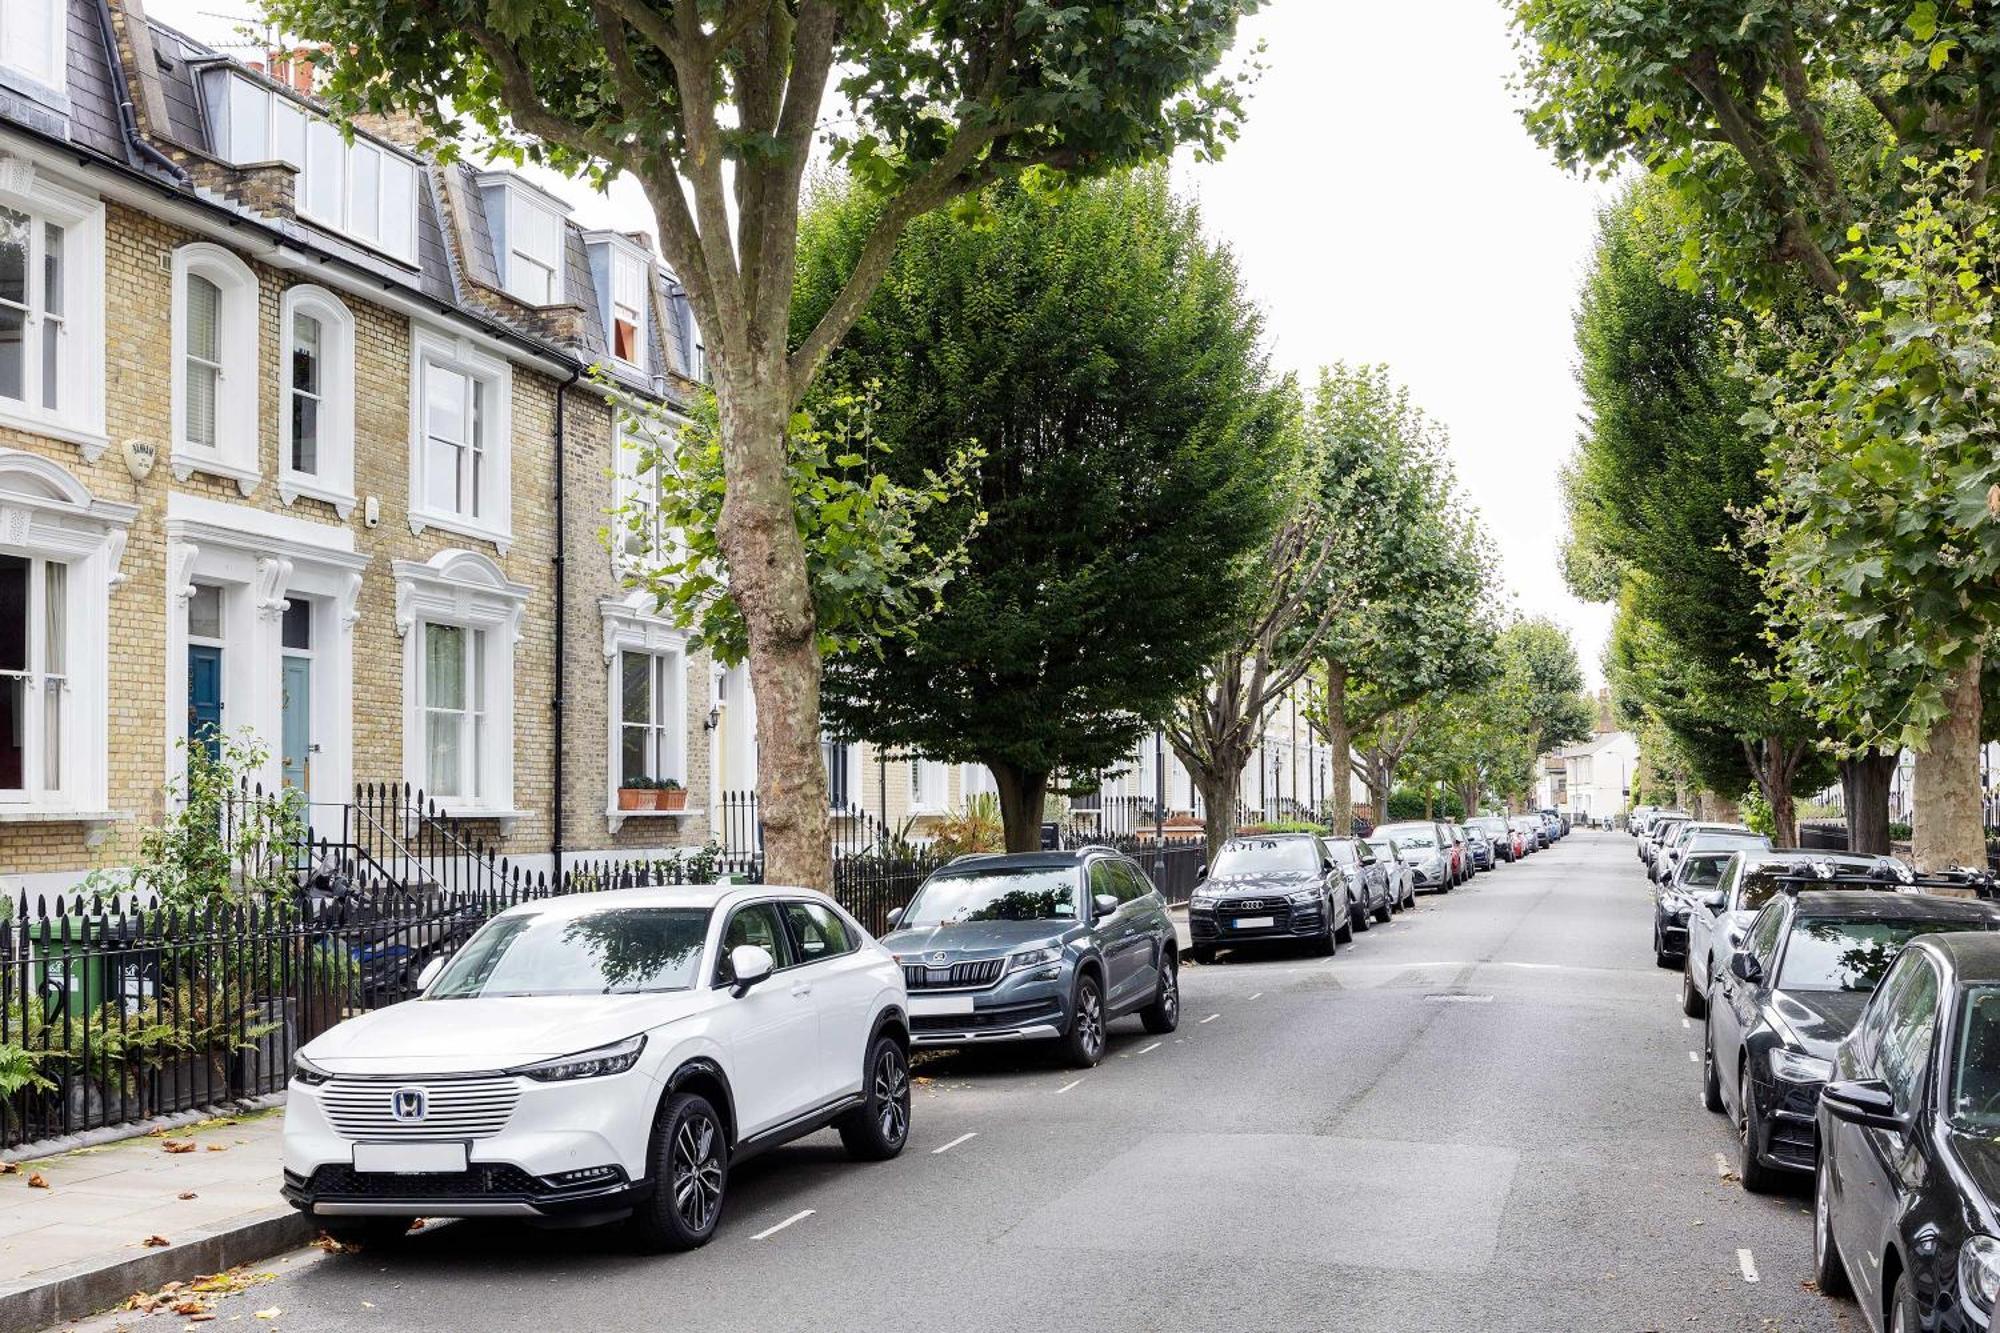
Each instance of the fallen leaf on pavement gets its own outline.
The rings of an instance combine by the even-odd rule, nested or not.
[[[420,1217],[413,1220],[409,1228],[411,1232],[422,1230],[426,1223],[426,1219]]]
[[[211,1152],[220,1152],[227,1151],[227,1145],[217,1144],[210,1144],[206,1146],[206,1151]]]
[[[254,1317],[261,1320],[275,1320],[283,1314],[282,1308],[273,1306],[255,1312]]]
[[[163,1236],[155,1234],[147,1237],[143,1242],[144,1246],[151,1248],[167,1247],[172,1243]]]
[[[19,1163],[8,1161],[6,1162],[0,1162],[0,1175],[8,1175],[17,1174],[19,1170]]]
[[[350,1254],[359,1252],[361,1247],[357,1245],[345,1244],[322,1231],[312,1243],[313,1246],[329,1254]]]
[[[174,1154],[190,1153],[195,1151],[197,1146],[194,1142],[187,1140],[177,1140],[167,1139],[162,1141],[164,1149],[167,1153]]]
[[[51,1188],[45,1177],[39,1173],[34,1173],[29,1176],[27,1183],[30,1188],[45,1189]]]
[[[199,1198],[197,1193],[193,1191],[184,1191],[177,1196],[181,1201],[192,1200]]]

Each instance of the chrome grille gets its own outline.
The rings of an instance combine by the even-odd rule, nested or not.
[[[336,1078],[318,1091],[329,1122],[342,1137],[373,1140],[390,1139],[475,1138],[498,1134],[505,1126],[520,1098],[520,1090],[513,1078],[491,1078],[431,1081],[353,1080]],[[399,1120],[393,1111],[397,1092],[418,1087],[426,1094],[426,1114],[418,1121]]]
[[[908,989],[932,989],[983,986],[998,980],[1005,963],[1004,957],[959,963],[942,967],[931,967],[914,963],[903,966]]]

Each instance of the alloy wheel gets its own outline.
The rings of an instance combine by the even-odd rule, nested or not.
[[[1101,999],[1094,987],[1084,986],[1079,997],[1079,1008],[1075,1019],[1084,1052],[1094,1059],[1103,1049],[1104,1035]]]
[[[901,1056],[893,1047],[885,1047],[877,1061],[872,1092],[876,1103],[880,1133],[887,1143],[900,1144],[908,1131],[910,1084],[908,1073]]]
[[[1164,964],[1159,1001],[1162,1015],[1170,1025],[1177,1021],[1178,1013],[1178,996],[1177,967],[1170,958]]]
[[[722,1165],[720,1155],[720,1137],[716,1123],[705,1115],[689,1115],[681,1124],[676,1134],[672,1163],[672,1177],[676,1210],[685,1226],[697,1233],[705,1232],[712,1224],[719,1206],[722,1192]]]
[[[1813,1220],[1813,1252],[1816,1263],[1822,1263],[1828,1251],[1827,1241],[1830,1232],[1829,1205],[1826,1186],[1826,1170],[1823,1158],[1815,1173]]]

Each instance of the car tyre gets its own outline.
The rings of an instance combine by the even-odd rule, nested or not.
[[[1093,974],[1085,973],[1079,977],[1073,993],[1069,1028],[1062,1040],[1064,1056],[1068,1064],[1077,1068],[1094,1068],[1104,1057],[1106,1046],[1104,1005],[1102,987]]]
[[[1704,997],[1694,987],[1691,971],[1691,962],[1684,962],[1680,1001],[1680,1006],[1683,1014],[1689,1017],[1703,1017],[1706,1013],[1706,1005]]]
[[[1725,1109],[1713,1055],[1712,1033],[1705,1024],[1704,1031],[1704,1046],[1702,1064],[1702,1103],[1705,1109],[1714,1113],[1722,1113]]]
[[[413,1218],[401,1217],[362,1216],[356,1217],[317,1219],[317,1225],[326,1236],[342,1245],[359,1247],[363,1249],[381,1249],[395,1244],[408,1235]]]
[[[1163,1035],[1177,1030],[1180,1013],[1177,959],[1170,950],[1163,955],[1159,983],[1154,998],[1141,1012],[1140,1017],[1146,1031],[1156,1035]]]
[[[1334,936],[1337,944],[1352,944],[1355,935],[1354,916],[1350,905],[1348,913],[1343,923],[1335,932]]]
[[[1815,1175],[1814,1203],[1813,1256],[1814,1282],[1821,1294],[1835,1300],[1852,1296],[1852,1286],[1831,1228],[1828,1168],[1823,1148]]]
[[[691,1093],[674,1093],[664,1103],[652,1138],[651,1165],[655,1185],[653,1195],[637,1207],[628,1225],[637,1246],[651,1252],[683,1251],[705,1245],[712,1237],[723,1210],[729,1165],[722,1119],[707,1098]]]
[[[1663,933],[1656,922],[1654,937],[1654,947],[1656,966],[1662,969],[1673,969],[1677,964],[1675,958],[1664,950]]]
[[[844,1146],[851,1158],[863,1161],[884,1161],[899,1155],[907,1141],[910,1123],[911,1085],[907,1053],[898,1039],[883,1033],[872,1043],[864,1070],[864,1102],[835,1123]]]
[[[1370,915],[1365,899],[1358,903],[1349,899],[1349,918],[1354,933],[1366,933],[1371,927]]]
[[[1739,1150],[1738,1177],[1745,1190],[1755,1194],[1770,1193],[1779,1186],[1779,1174],[1759,1160],[1756,1147],[1760,1129],[1748,1066],[1739,1075]]]
[[[1191,947],[1191,957],[1198,964],[1205,966],[1214,964],[1216,960],[1216,950],[1213,946],[1201,945],[1196,945]]]
[[[1393,903],[1386,901],[1375,909],[1374,918],[1377,923],[1386,924],[1391,921],[1393,909]]]
[[[1892,1292],[1889,1306],[1888,1333],[1917,1333],[1921,1326],[1918,1307],[1907,1273],[1898,1275]]]

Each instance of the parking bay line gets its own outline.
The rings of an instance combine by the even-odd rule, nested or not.
[[[1054,1095],[1060,1095],[1067,1092],[1080,1085],[1084,1080],[1080,1078],[1072,1081],[1055,1090]]]
[[[1164,1043],[1156,1041],[1134,1053],[1141,1056],[1159,1048]]]
[[[1699,1057],[1696,1052],[1691,1050],[1686,1053],[1690,1062],[1699,1063]]]
[[[1198,1025],[1205,1024],[1214,1021],[1220,1017],[1220,1013],[1213,1013],[1198,1021]]]
[[[1757,1284],[1760,1280],[1752,1252],[1749,1248],[1738,1248],[1737,1253],[1737,1259],[1742,1278],[1747,1283]]]
[[[932,1155],[942,1154],[978,1136],[976,1132],[968,1132],[939,1147],[932,1150]]]
[[[1265,993],[1260,991],[1251,995],[1248,998],[1253,1001],[1261,997]]]
[[[754,1241],[761,1241],[815,1214],[815,1209],[804,1209],[768,1228],[752,1235],[750,1239]]]

